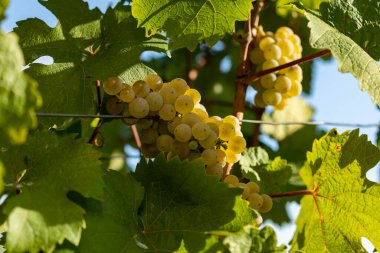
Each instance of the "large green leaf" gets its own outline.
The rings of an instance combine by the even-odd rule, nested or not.
[[[128,83],[141,78],[154,71],[142,64],[139,58],[142,52],[147,50],[161,52],[166,52],[167,46],[164,36],[158,35],[146,39],[144,29],[136,29],[137,23],[130,13],[130,6],[125,6],[121,3],[113,9],[108,9],[104,15],[97,9],[89,10],[87,3],[75,0],[64,1],[54,0],[44,1],[39,1],[60,19],[56,27],[51,28],[41,20],[33,19],[18,22],[18,26],[15,30],[21,39],[20,43],[24,51],[26,62],[30,63],[39,57],[46,55],[53,57],[55,63],[47,66],[42,64],[31,64],[27,72],[39,82],[45,103],[41,111],[55,113],[97,113],[95,80],[103,80],[111,76],[119,76],[123,81]],[[44,119],[43,122],[49,125],[62,123],[61,119]]]
[[[378,211],[380,207],[380,184],[374,183],[366,179],[366,172],[378,163],[380,159],[380,150],[370,143],[365,135],[359,137],[359,131],[346,132],[341,135],[337,134],[336,130],[333,130],[319,140],[314,142],[312,151],[307,154],[308,160],[302,172],[304,180],[312,194],[303,197],[301,204],[302,208],[297,221],[297,230],[292,244],[293,250],[300,250],[306,252],[365,252],[361,244],[361,238],[366,237],[373,243],[376,248],[380,248],[380,239],[378,235],[380,228],[380,215]]]
[[[105,175],[105,193],[104,200],[101,204],[100,211],[88,211],[86,214],[86,220],[87,226],[83,233],[78,252],[106,253],[121,252],[146,252],[147,247],[139,239],[142,235],[139,225],[138,210],[144,196],[144,188],[129,174],[125,175],[118,172],[110,171]]]
[[[210,46],[214,44],[226,33],[233,33],[236,21],[248,20],[250,11],[253,6],[251,0],[196,0],[192,1],[180,0],[133,0],[132,10],[133,16],[137,18],[139,27],[145,27],[147,36],[152,35],[161,30],[167,31],[167,35],[170,40],[170,48],[174,49],[186,47],[193,51],[200,42],[205,41]]]
[[[13,177],[17,186],[21,189],[20,194],[14,195],[9,191],[10,196],[5,204],[4,212],[7,216],[6,224],[7,230],[7,236],[6,245],[9,252],[38,252],[42,250],[48,252],[53,252],[56,243],[62,243],[65,238],[72,243],[78,245],[81,232],[85,226],[84,211],[81,207],[66,198],[69,191],[75,191],[86,197],[98,199],[103,199],[103,186],[102,173],[99,160],[101,154],[88,145],[78,140],[74,140],[72,136],[58,136],[50,132],[37,132],[31,136],[30,140],[23,146],[15,148],[11,148],[0,154],[6,168],[8,178]]]
[[[141,219],[143,226],[143,234],[149,243],[149,247],[158,251],[175,251],[180,247],[182,239],[186,245],[191,245],[192,252],[197,252],[205,247],[205,232],[215,230],[238,231],[243,225],[255,223],[256,214],[248,207],[248,203],[240,198],[241,189],[230,188],[216,177],[206,175],[203,162],[199,159],[190,162],[186,161],[182,162],[177,158],[167,161],[161,154],[153,161],[149,162],[141,161],[136,170],[136,177],[143,185],[145,189],[145,196],[141,210]]]
[[[321,16],[311,11],[305,10],[305,15],[309,22],[309,26],[311,30],[310,42],[313,47],[321,49],[330,49],[333,55],[337,60],[341,72],[351,72],[359,81],[359,85],[361,89],[369,93],[373,101],[379,105],[380,101],[379,85],[380,81],[380,68],[376,61],[380,56],[378,49],[379,39],[374,39],[379,32],[379,24],[378,16],[380,12],[380,2],[375,0],[371,1],[365,1],[359,0],[347,1],[333,0],[328,3],[321,4]],[[365,13],[362,8],[365,8]]]
[[[37,90],[37,84],[20,71],[21,67],[25,65],[22,53],[18,43],[18,37],[14,34],[4,34],[0,32],[0,116],[0,142],[7,142],[20,143],[25,142],[29,128],[35,127],[37,123],[36,119],[34,115],[35,109],[41,105],[41,97]]]

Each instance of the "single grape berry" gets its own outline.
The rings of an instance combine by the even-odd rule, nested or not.
[[[117,77],[110,77],[106,79],[103,84],[103,88],[104,92],[108,94],[109,95],[115,95],[119,93],[123,87],[122,81]]]

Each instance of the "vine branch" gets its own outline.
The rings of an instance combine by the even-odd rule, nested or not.
[[[267,194],[272,198],[279,198],[286,197],[299,196],[308,195],[312,195],[314,196],[316,192],[315,190],[302,190],[298,191],[288,192],[283,193],[273,194]]]

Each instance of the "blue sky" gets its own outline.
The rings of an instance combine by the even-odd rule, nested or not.
[[[314,107],[315,111],[314,120],[321,121],[325,121],[355,123],[376,123],[380,121],[380,112],[367,94],[363,92],[359,89],[358,82],[351,74],[343,74],[339,72],[335,61],[325,62],[318,60],[314,72],[314,79],[312,95],[306,98],[309,103]],[[7,17],[1,26],[2,30],[7,32],[12,30],[16,25],[17,21],[35,17],[42,19],[50,26],[55,26],[57,19],[47,10],[35,0],[11,0],[11,4],[7,11]],[[280,242],[286,243],[291,237],[294,230],[294,225],[286,226],[281,229],[276,228],[279,234]],[[90,4],[90,8],[98,7],[103,11],[111,4],[118,2],[114,0],[84,0]],[[363,128],[360,133],[367,134],[372,142],[375,142],[377,129],[375,128]],[[373,170],[368,175],[371,180],[378,181],[379,170]],[[297,212],[298,208],[296,204],[291,204],[289,208],[292,212]],[[342,132],[351,128],[338,127],[337,129]],[[332,127],[323,127],[324,129],[328,130]]]

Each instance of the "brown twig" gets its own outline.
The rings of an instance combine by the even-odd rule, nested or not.
[[[279,198],[286,197],[299,196],[308,195],[312,195],[314,196],[316,191],[314,190],[302,190],[298,191],[288,192],[283,193],[273,194],[267,194],[272,198]]]
[[[130,126],[132,131],[133,135],[136,145],[140,150],[142,145],[141,143],[138,131],[137,130],[136,125],[132,125]]]
[[[291,67],[295,65],[300,64],[322,57],[331,53],[330,50],[323,50],[316,53],[312,54],[282,65],[276,67],[261,71],[251,75],[245,75],[247,76],[242,75],[238,80],[241,80],[247,85],[257,80],[261,77],[271,73],[277,72],[277,71]]]

